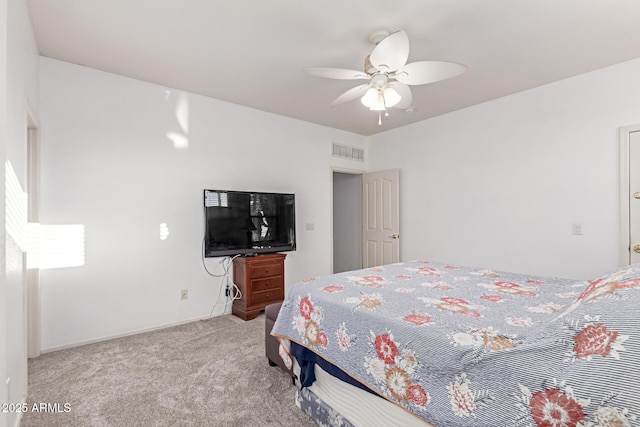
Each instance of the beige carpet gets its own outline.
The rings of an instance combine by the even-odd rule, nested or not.
[[[264,353],[264,314],[254,320],[245,322],[233,316],[223,316],[156,331],[45,354],[29,361],[29,381],[28,404],[30,408],[35,403],[58,403],[61,413],[27,413],[23,415],[22,426],[260,426],[316,426],[311,420],[294,405],[294,388],[289,377],[278,368],[269,366]],[[70,412],[64,412],[64,404],[68,404]]]

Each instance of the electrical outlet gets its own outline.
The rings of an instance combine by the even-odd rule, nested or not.
[[[181,292],[181,299],[184,300],[188,298],[188,289],[182,289]]]

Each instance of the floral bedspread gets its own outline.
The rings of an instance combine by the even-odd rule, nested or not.
[[[640,424],[640,263],[589,281],[529,276],[423,261],[389,265],[306,280],[295,285],[288,293],[272,333],[285,344],[291,341],[301,344],[335,365],[380,395],[439,427],[470,426],[478,427],[515,426],[635,426]]]

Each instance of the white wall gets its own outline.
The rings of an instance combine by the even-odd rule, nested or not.
[[[41,64],[41,224],[81,224],[85,226],[85,266],[42,270],[43,350],[74,344],[208,316],[220,290],[220,279],[208,276],[201,263],[201,245],[203,234],[203,192],[205,188],[296,193],[297,251],[288,253],[285,266],[287,286],[306,277],[330,273],[331,167],[353,168],[352,161],[331,158],[331,141],[365,148],[367,141],[364,137],[279,116],[43,57]],[[159,223],[167,223],[170,233],[167,240],[159,239]],[[206,262],[210,270],[222,272],[217,259]],[[188,287],[189,299],[181,301],[179,292]],[[305,231],[307,223],[313,223],[315,231]],[[175,140],[189,146],[175,149]],[[224,306],[216,307],[214,314],[222,314]]]
[[[3,30],[0,39],[0,99],[3,104],[0,108],[0,160],[4,166],[6,160],[11,163],[23,192],[26,187],[26,150],[28,115],[37,118],[38,62],[38,55],[25,2],[20,0],[0,0],[0,26]],[[0,218],[0,246],[3,252],[2,275],[3,281],[0,292],[0,381],[0,402],[20,403],[26,399],[27,387],[27,364],[26,319],[23,250],[14,237],[18,235],[7,232],[5,214]],[[0,413],[0,426],[12,426],[19,424],[19,414],[15,412],[4,412]],[[4,213],[7,209],[5,202],[5,172],[0,177],[0,204]],[[23,221],[21,226],[27,226]]]
[[[634,60],[444,115],[370,138],[370,169],[401,168],[401,257],[406,260],[419,258],[533,274],[552,275],[583,279],[593,277],[617,266],[619,242],[619,169],[618,128],[640,122],[640,60]],[[572,235],[572,223],[582,223],[583,235]]]

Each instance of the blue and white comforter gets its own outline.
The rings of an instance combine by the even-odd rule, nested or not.
[[[284,342],[293,341],[301,344],[341,369],[382,396],[439,427],[470,426],[478,427],[515,426],[635,426],[640,419],[640,265],[630,266],[589,282],[521,275],[422,261],[383,266],[303,281],[289,291],[272,332]]]

